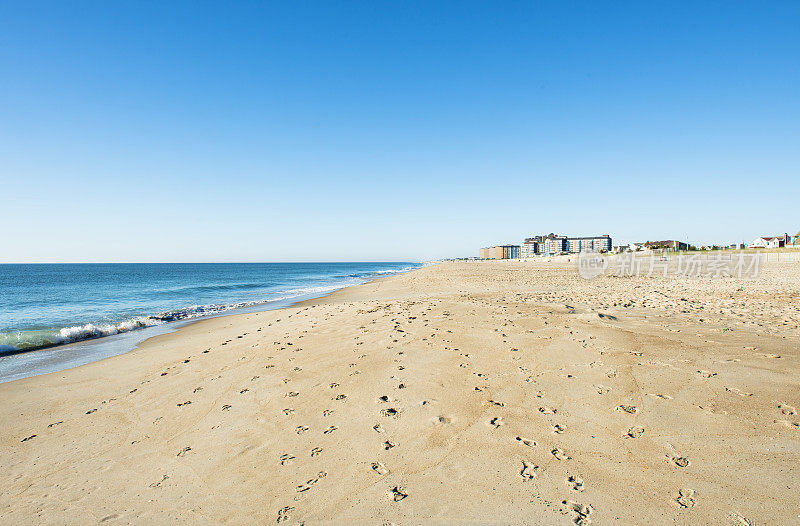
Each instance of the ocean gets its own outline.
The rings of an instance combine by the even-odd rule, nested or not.
[[[379,263],[268,263],[148,264],[0,264],[0,382],[66,368],[130,350],[145,337],[174,330],[178,322],[222,314],[276,308],[376,278],[418,268],[419,264],[403,262]],[[114,340],[105,346],[98,343],[110,338]],[[85,346],[67,345],[85,341]]]

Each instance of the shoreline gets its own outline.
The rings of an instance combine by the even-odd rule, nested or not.
[[[699,524],[739,521],[793,522],[800,514],[795,495],[800,483],[800,421],[796,378],[800,368],[800,317],[791,299],[800,294],[800,269],[790,265],[768,266],[757,280],[614,278],[579,279],[574,266],[504,262],[446,262],[343,289],[281,309],[198,320],[172,333],[152,338],[128,353],[56,373],[0,384],[0,463],[4,466],[0,516],[13,523],[251,523],[253,519],[290,524],[335,522],[415,524],[424,521],[572,524],[594,522]],[[787,296],[769,295],[776,281],[792,293]],[[735,297],[730,304],[718,304],[726,294]]]
[[[0,374],[0,384],[6,383],[71,369],[131,352],[151,339],[176,332],[193,324],[220,317],[245,315],[251,313],[289,308],[299,304],[322,298],[348,288],[363,285],[373,281],[412,271],[438,263],[428,261],[413,269],[402,271],[385,276],[375,276],[361,283],[351,284],[318,294],[302,294],[292,298],[285,298],[229,309],[206,315],[173,320],[160,324],[142,327],[122,332],[84,339],[72,342],[26,349],[0,350],[0,360],[7,358],[11,359],[28,357],[33,362],[44,362],[48,363],[42,372]],[[70,356],[60,357],[53,353],[81,354],[86,356]],[[49,356],[36,355],[35,353],[48,353]],[[51,365],[59,361],[62,365]]]

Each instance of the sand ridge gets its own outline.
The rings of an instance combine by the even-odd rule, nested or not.
[[[754,281],[603,277],[586,282],[570,265],[505,262],[444,263],[345,290],[287,309],[206,320],[147,342],[134,352],[71,370],[0,385],[3,482],[0,515],[8,523],[306,523],[418,524],[423,522],[500,524],[789,523],[799,520],[800,368],[797,296],[800,286],[797,269],[773,265]],[[785,285],[781,296],[768,294],[776,279]]]

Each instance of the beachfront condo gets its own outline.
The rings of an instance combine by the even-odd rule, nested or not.
[[[521,246],[520,257],[525,258],[533,257],[539,255],[555,255],[569,253],[612,251],[612,238],[608,235],[581,237],[573,237],[561,236],[551,233],[545,236],[541,235],[525,239]]]
[[[516,259],[520,258],[520,245],[502,245],[483,248],[480,249],[480,259]]]

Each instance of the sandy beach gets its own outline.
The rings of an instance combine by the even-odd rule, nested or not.
[[[132,352],[77,368],[0,385],[0,484],[0,517],[5,524],[325,523],[402,524],[439,523],[506,524],[790,524],[800,522],[800,273],[795,263],[768,263],[756,279],[604,276],[584,281],[570,263],[447,262],[347,289],[285,309],[209,319],[150,340]]]

